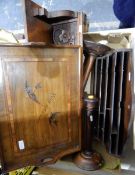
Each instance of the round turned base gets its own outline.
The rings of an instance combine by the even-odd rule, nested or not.
[[[80,168],[84,170],[91,171],[95,170],[100,169],[103,164],[103,160],[100,154],[96,152],[93,151],[92,153],[88,154],[86,154],[82,152],[78,153],[74,160],[74,163]]]

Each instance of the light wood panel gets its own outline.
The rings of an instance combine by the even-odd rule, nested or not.
[[[0,136],[2,168],[3,172],[29,165],[38,165],[52,163],[64,155],[80,150],[81,136],[80,119],[81,97],[81,70],[80,68],[82,63],[81,56],[81,49],[78,47],[55,47],[51,48],[26,46],[22,46],[18,47],[14,46],[6,47],[8,46],[0,46],[0,54],[1,62],[0,67],[1,72],[0,85],[0,94],[1,98],[0,103]]]

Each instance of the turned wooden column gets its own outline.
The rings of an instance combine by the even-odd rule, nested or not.
[[[97,56],[102,56],[106,54],[107,52],[112,51],[110,50],[112,49],[107,46],[102,44],[96,43],[90,41],[84,40],[84,52],[83,50],[85,58],[83,65],[83,90],[85,90],[85,87],[87,83],[90,73],[91,72]]]
[[[83,143],[82,146],[82,150],[76,157],[74,161],[77,166],[82,169],[87,170],[95,170],[99,169],[102,165],[103,164],[103,160],[100,154],[96,152],[96,151],[92,149],[93,133],[93,120],[96,120],[98,112],[98,99],[95,97],[91,95],[87,95],[83,100],[82,117],[82,139]]]
[[[96,54],[94,53],[88,53],[90,54],[84,53],[85,58],[83,66],[83,90],[85,90],[85,87],[87,83],[89,76],[95,62],[96,58]]]
[[[82,116],[82,151],[75,157],[74,161],[77,166],[82,169],[87,170],[94,170],[98,169],[102,166],[103,162],[103,160],[100,154],[96,152],[92,149],[93,133],[93,120],[96,120],[98,113],[98,99],[93,95],[88,95],[84,93],[83,99]],[[93,67],[97,56],[102,56],[112,49],[104,45],[95,43],[88,41],[84,41],[84,54],[85,58],[83,66],[83,90],[85,90],[85,87],[87,83],[88,79]]]

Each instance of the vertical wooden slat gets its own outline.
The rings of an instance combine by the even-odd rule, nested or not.
[[[100,120],[101,122],[100,118],[101,116],[100,115],[101,101],[101,91],[102,79],[102,75],[103,63],[103,59],[99,59],[98,62],[98,68],[97,66],[98,70],[98,74],[97,85],[97,89],[96,93],[99,100],[99,108],[98,112],[99,110],[97,125],[98,125],[97,130],[97,135],[99,139],[101,134],[99,133],[101,133]]]
[[[131,79],[133,78],[130,78],[131,74],[131,50],[123,49],[115,51],[109,55],[104,56],[102,57],[98,57],[95,64],[94,75],[95,75],[94,84],[94,94],[99,100],[99,108],[97,121],[95,121],[95,123],[94,128],[96,132],[95,136],[103,142],[101,143],[105,143],[110,153],[116,155],[121,155],[124,144],[127,137],[128,129],[131,116],[131,104],[132,100],[131,91]]]
[[[104,117],[104,101],[105,87],[105,74],[106,66],[106,62],[105,58],[102,58],[102,70],[101,75],[102,79],[101,83],[100,98],[100,106],[99,117],[100,115],[99,120],[100,129],[99,136],[100,138],[103,142],[104,127],[103,129]]]
[[[104,91],[103,96],[103,126],[102,124],[103,131],[101,132],[103,132],[102,136],[102,140],[104,143],[105,139],[105,129],[106,115],[106,108],[107,98],[107,94],[108,80],[108,72],[109,60],[109,56],[105,57],[105,69],[104,74],[105,72],[104,77],[104,84],[103,89],[104,87],[103,93]]]
[[[98,59],[96,59],[95,66],[95,74],[94,87],[94,95],[98,95],[96,94],[97,84],[97,75],[98,75],[97,71]]]
[[[122,88],[123,76],[123,72],[124,56],[124,52],[119,52],[118,54],[121,56],[117,58],[117,62],[119,59],[119,64],[117,63],[118,64],[117,69],[117,81],[118,81],[116,85],[117,85],[117,89],[118,89],[116,93],[116,87],[115,89],[116,95],[115,93],[116,97],[114,98],[116,98],[114,113],[115,120],[113,124],[114,130],[116,127],[117,132],[116,143],[116,152],[114,153],[118,154],[118,150],[119,138],[119,130],[120,126],[121,114],[121,108],[122,92]]]
[[[109,145],[111,144],[109,144],[110,130],[110,118],[111,110],[112,110],[110,106],[111,96],[110,96],[112,84],[112,78],[111,80],[112,72],[113,58],[111,54],[109,57],[108,66],[108,70],[107,74],[108,78],[107,95],[106,100],[106,116],[105,125],[104,142]]]
[[[95,62],[95,65],[93,71],[94,69],[94,73],[93,88],[93,92],[94,96],[98,97],[97,96],[97,90],[98,84],[97,86],[98,82],[97,79],[99,78],[98,75],[98,57]],[[98,114],[96,115],[98,118],[95,118],[94,118],[93,123],[93,127],[94,129],[93,128],[94,136],[97,137],[98,135],[98,128],[97,130],[98,126],[98,119],[99,117]],[[92,86],[92,85],[93,84],[89,85]]]
[[[120,155],[122,152],[122,145],[124,145],[126,138],[128,134],[128,127],[130,119],[131,113],[131,103],[132,99],[131,94],[131,80],[129,80],[129,73],[131,73],[131,67],[130,62],[131,62],[130,58],[128,54],[130,53],[126,52],[124,54],[124,58],[123,75],[122,92],[121,109],[121,114],[120,121],[119,132],[118,149],[118,154]]]
[[[95,74],[94,89],[94,94],[99,100],[100,96],[99,90],[101,78],[100,74],[101,76],[100,72],[101,74],[102,64],[101,59],[97,58],[96,61],[95,66],[95,70],[94,68],[95,73],[93,74]],[[94,120],[94,131],[95,137],[99,138],[97,137],[99,137],[99,126],[100,128],[99,123],[99,117],[100,117],[98,112],[97,119]]]
[[[109,114],[110,118],[110,131],[109,136],[110,134],[109,138],[109,142],[110,144],[109,148],[109,152],[113,151],[111,149],[111,145],[113,145],[113,136],[112,138],[113,130],[112,126],[113,124],[113,113],[114,99],[114,94],[115,80],[115,70],[117,55],[117,53],[114,53],[112,57],[112,63],[111,76],[109,77],[111,84],[110,94],[107,95],[110,95],[111,99],[110,97],[110,103],[109,101],[110,105],[109,104],[110,108],[110,113],[109,111],[110,115]]]

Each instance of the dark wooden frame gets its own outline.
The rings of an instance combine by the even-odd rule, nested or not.
[[[94,73],[94,77],[98,78],[98,80],[93,79],[91,83],[91,89],[93,89],[93,94],[97,96],[99,99],[99,114],[98,121],[99,122],[95,121],[95,137],[101,140],[106,146],[109,153],[119,156],[121,155],[125,144],[127,139],[128,138],[132,123],[133,123],[135,107],[134,109],[135,102],[134,85],[134,60],[133,53],[131,49],[117,49],[119,50],[115,50],[108,54],[102,57],[97,57],[97,61],[95,65]],[[109,107],[103,105],[104,101],[107,101],[108,97],[108,95],[106,100],[103,98],[105,95],[105,91],[109,91],[105,89],[102,93],[103,88],[102,85],[103,84],[101,76],[102,77],[103,75],[105,80],[105,75],[102,73],[106,74],[106,70],[107,70],[107,75],[110,69],[111,70],[110,75],[111,78],[106,81],[111,85],[110,89],[112,89],[112,91],[108,93],[110,94]],[[119,66],[121,66],[120,70],[118,70],[118,66],[116,69],[116,60],[128,60],[127,63],[123,63],[127,61],[124,61],[121,65],[119,62]],[[118,86],[117,88],[116,87],[115,83],[117,76],[120,77],[122,84],[120,85],[119,86],[120,82],[118,82],[119,77],[117,80]],[[119,99],[116,105],[113,101],[111,105],[112,98],[116,100],[117,99],[115,93],[116,93]],[[112,61],[112,70],[111,67],[107,69],[105,65],[109,64],[110,65],[110,58]],[[123,115],[119,114],[119,120],[115,117],[118,116],[118,111],[120,110],[123,110]],[[102,108],[106,108],[108,112],[108,114],[104,113]],[[122,89],[122,90],[118,90],[118,92],[114,91],[116,89],[115,88]],[[124,81],[126,84],[123,90],[123,83]],[[112,114],[109,114],[109,110],[113,111]],[[105,71],[103,68],[103,59],[104,61],[104,65]],[[119,97],[120,96],[119,91],[121,91],[121,96],[123,97]],[[116,115],[113,110],[117,111]],[[125,70],[124,71],[124,76],[123,73],[123,69],[127,69]],[[124,98],[125,101],[124,101],[120,98]],[[118,109],[116,110],[116,108],[121,108],[118,110]],[[115,79],[113,83],[113,80],[110,79]],[[101,92],[101,98],[100,95],[100,90]],[[97,83],[95,85],[95,82],[99,82]],[[116,130],[115,128],[114,130],[115,126],[116,124]],[[109,63],[107,63],[107,59],[108,61]],[[100,64],[102,61],[102,65]],[[96,66],[98,65],[99,67]],[[101,83],[100,81],[101,78]],[[108,84],[107,87],[108,89]],[[101,107],[101,112],[100,110]],[[105,118],[102,117],[104,116]],[[121,131],[120,129],[121,126]]]

